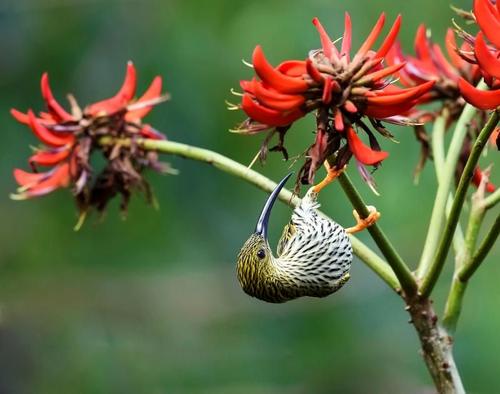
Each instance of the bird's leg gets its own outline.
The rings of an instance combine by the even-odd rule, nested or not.
[[[353,211],[353,215],[357,221],[356,225],[345,230],[349,234],[353,234],[361,231],[372,225],[380,218],[380,214],[374,206],[367,206],[370,212],[370,214],[364,219],[361,218],[356,210]]]
[[[317,194],[326,186],[332,182],[340,175],[345,171],[346,167],[345,165],[342,169],[337,169],[334,167],[332,168],[329,164],[327,160],[324,160],[324,165],[327,171],[327,174],[323,180],[319,183],[317,185],[313,186],[313,191]]]

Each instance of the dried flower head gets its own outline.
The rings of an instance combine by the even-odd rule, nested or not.
[[[282,151],[286,155],[286,150],[283,144],[285,134],[296,120],[314,111],[316,115],[316,139],[306,152],[306,160],[299,174],[300,180],[305,184],[313,182],[314,174],[327,158],[331,159],[337,168],[342,168],[354,155],[362,177],[372,185],[373,179],[364,166],[378,167],[389,154],[381,149],[374,132],[378,132],[385,137],[393,138],[382,123],[413,124],[405,115],[434,86],[434,80],[406,89],[395,86],[391,78],[405,63],[385,67],[384,60],[395,41],[401,25],[401,19],[399,15],[377,51],[371,49],[382,31],[386,15],[381,15],[372,31],[356,53],[351,57],[351,18],[346,12],[344,33],[340,51],[316,18],[312,21],[320,35],[321,49],[311,50],[306,60],[288,60],[275,67],[268,63],[260,45],[254,49],[252,61],[257,78],[240,82],[243,92],[241,104],[234,108],[242,108],[249,117],[238,128],[237,132],[249,134],[271,130],[264,143],[261,153],[267,152],[267,144],[274,132],[279,135],[279,145],[273,149]],[[360,137],[360,131],[368,136],[369,145],[365,144]]]
[[[134,100],[136,89],[136,71],[134,65],[129,61],[124,82],[121,88],[115,96],[89,105],[81,110],[73,96],[68,96],[71,106],[71,112],[67,112],[56,100],[49,85],[48,73],[44,73],[41,79],[41,92],[46,105],[46,112],[40,112],[38,118],[31,109],[26,114],[12,108],[11,114],[19,122],[29,127],[41,143],[28,160],[33,172],[15,169],[14,176],[19,186],[17,193],[11,196],[16,199],[26,199],[47,194],[57,189],[71,186],[82,218],[91,207],[95,207],[98,211],[103,211],[110,199],[119,194],[122,198],[121,208],[125,212],[132,191],[136,189],[143,191],[149,201],[152,197],[150,188],[142,173],[146,167],[162,172],[169,171],[168,165],[159,162],[156,152],[146,151],[133,142],[138,138],[165,139],[165,136],[157,131],[148,124],[143,124],[142,120],[151,110],[153,106],[167,99],[166,95],[162,93],[162,78],[157,76],[143,95],[139,99]],[[97,151],[101,152],[106,160],[105,167],[96,175],[91,164],[91,155]],[[103,137],[111,137],[106,145],[101,143]],[[131,139],[131,143],[123,145],[123,139]],[[49,167],[48,171],[39,171],[41,167]]]

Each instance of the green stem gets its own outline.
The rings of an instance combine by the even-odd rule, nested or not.
[[[377,222],[367,229],[394,272],[400,283],[402,288],[407,296],[411,296],[416,293],[417,285],[412,273],[380,228]],[[350,180],[347,174],[344,171],[338,178],[339,182],[350,201],[353,206],[362,218],[366,218],[370,213],[362,198]]]
[[[440,240],[436,254],[430,265],[425,267],[423,279],[420,291],[422,295],[428,296],[432,290],[439,276],[447,256],[451,241],[457,225],[468,188],[481,153],[491,134],[494,130],[499,120],[499,116],[497,111],[493,112],[488,121],[481,131],[473,146],[458,185],[449,218],[446,224],[443,235]],[[446,165],[445,174],[448,172],[448,168],[450,156],[449,154]],[[445,201],[448,194],[448,187],[442,200]],[[441,184],[438,189],[438,195],[441,188]]]
[[[213,151],[176,142],[171,141],[146,139],[138,139],[133,142],[145,149],[178,156],[188,159],[199,161],[209,164],[220,170],[250,183],[267,192],[271,192],[275,187],[276,183],[270,179],[238,162]],[[396,292],[400,292],[400,286],[398,280],[391,270],[388,264],[366,245],[354,236],[350,236],[351,241],[354,253],[357,256]],[[280,200],[290,206],[295,208],[302,200],[287,189],[283,189],[279,195]],[[117,140],[110,137],[104,137],[99,140],[99,144],[106,145],[119,144],[123,146],[131,146],[131,139],[123,139]]]
[[[456,275],[454,275],[449,292],[446,303],[445,310],[443,316],[443,325],[447,332],[452,336],[456,330],[457,323],[462,309],[463,299],[468,282],[464,282]]]
[[[442,115],[435,120],[432,135],[432,146],[433,160],[438,184],[442,182],[445,163],[445,155],[444,138],[446,129],[446,125],[450,114],[445,110]],[[459,255],[462,249],[464,241],[464,236],[460,225],[458,225],[453,238],[453,245],[456,257]],[[449,217],[453,201],[453,196],[449,192],[446,201],[445,211],[446,217]],[[437,234],[433,234],[432,237],[437,239]]]
[[[496,219],[492,227],[480,245],[472,258],[471,258],[469,263],[465,265],[459,273],[459,278],[463,281],[467,281],[472,276],[479,266],[484,260],[487,255],[495,243],[500,233],[500,213]]]
[[[444,168],[440,177],[436,196],[423,251],[417,271],[417,277],[420,279],[427,276],[431,267],[432,260],[439,243],[439,234],[441,233],[445,218],[444,212],[452,183],[454,173],[460,154],[465,136],[466,136],[469,124],[476,113],[476,109],[467,103],[456,125],[450,145]]]
[[[497,189],[497,190],[484,199],[485,208],[488,209],[492,208],[494,206],[500,202],[500,188]]]
[[[457,256],[454,275],[446,303],[443,319],[443,324],[447,331],[451,334],[455,332],[457,323],[461,312],[462,304],[467,284],[467,281],[462,278],[460,274],[462,268],[468,264],[476,246],[478,234],[484,217],[485,211],[483,203],[484,190],[479,189],[473,196],[471,209],[464,243],[462,252]]]

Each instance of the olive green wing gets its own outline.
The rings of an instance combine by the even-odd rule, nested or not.
[[[285,226],[281,237],[278,243],[277,250],[277,256],[280,257],[283,252],[286,248],[286,245],[295,234],[296,233],[296,229],[295,225],[291,222]]]

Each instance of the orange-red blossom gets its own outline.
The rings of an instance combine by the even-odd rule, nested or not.
[[[477,63],[490,90],[481,90],[476,88],[466,80],[462,78],[459,82],[460,89],[465,99],[470,103],[476,107],[483,110],[488,110],[495,109],[500,106],[500,8],[500,2],[493,2],[490,0],[474,0],[473,7],[473,11],[476,22],[480,30],[475,37],[467,35],[474,48],[474,59],[470,60]]]
[[[282,136],[294,122],[308,113],[315,110],[317,116],[316,139],[307,152],[308,157],[301,173],[304,181],[312,182],[313,174],[328,156],[336,155],[336,165],[341,168],[353,155],[361,165],[378,166],[389,154],[381,150],[372,129],[387,137],[392,135],[383,127],[382,122],[402,124],[412,123],[405,116],[433,86],[433,80],[407,89],[394,86],[392,78],[405,64],[386,66],[384,61],[387,54],[394,44],[401,25],[401,19],[399,15],[377,51],[371,50],[381,32],[385,21],[385,14],[381,15],[368,37],[355,54],[351,58],[351,17],[345,13],[345,28],[340,50],[332,41],[317,18],[312,21],[320,35],[321,49],[311,51],[306,60],[287,60],[275,67],[268,62],[261,47],[257,46],[253,53],[252,61],[256,76],[250,80],[243,80],[240,84],[244,92],[240,106],[249,117],[240,127],[240,131],[252,133],[268,129],[276,129]],[[365,144],[358,135],[360,129],[368,135],[369,145]],[[366,123],[366,119],[372,124],[370,128]]]
[[[23,199],[43,195],[56,189],[73,185],[79,204],[92,205],[100,203],[91,195],[97,186],[89,184],[92,176],[92,169],[89,162],[89,156],[94,149],[100,149],[109,161],[132,163],[131,168],[123,167],[122,174],[115,174],[114,179],[121,179],[122,184],[113,191],[120,194],[127,171],[137,178],[141,170],[134,162],[134,158],[142,158],[141,165],[155,167],[155,159],[138,149],[137,157],[122,148],[116,148],[113,152],[108,148],[98,146],[98,139],[103,136],[109,136],[122,138],[131,137],[139,137],[157,139],[165,139],[164,135],[156,131],[149,124],[142,124],[142,120],[151,110],[154,105],[164,100],[161,77],[157,76],[143,95],[139,99],[134,100],[136,89],[136,70],[133,64],[128,62],[124,83],[117,94],[111,98],[94,103],[81,110],[72,96],[70,96],[71,112],[63,108],[55,99],[49,84],[48,73],[43,73],[41,80],[41,90],[47,111],[40,112],[37,117],[31,109],[26,114],[12,108],[11,113],[16,120],[28,126],[42,144],[28,159],[33,172],[28,172],[21,169],[14,169],[14,176],[19,186],[18,191],[13,197],[19,199]],[[114,166],[107,165],[106,172]],[[39,172],[41,167],[50,169]]]

